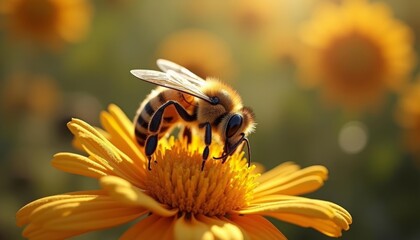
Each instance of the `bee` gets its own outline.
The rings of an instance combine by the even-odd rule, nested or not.
[[[132,74],[140,79],[158,86],[147,97],[141,104],[134,119],[136,141],[142,148],[148,159],[148,169],[151,170],[151,159],[157,147],[159,139],[172,130],[176,125],[181,124],[184,128],[183,135],[191,142],[191,129],[196,129],[204,133],[205,148],[203,149],[201,170],[203,170],[210,151],[208,147],[212,144],[213,134],[217,134],[224,145],[222,155],[212,158],[222,160],[222,164],[241,146],[246,143],[248,154],[248,166],[250,166],[250,146],[247,136],[255,129],[254,112],[248,107],[243,106],[241,98],[236,91],[229,86],[214,78],[203,79],[180,65],[164,59],[157,59],[157,65],[161,71],[149,70],[130,70]]]

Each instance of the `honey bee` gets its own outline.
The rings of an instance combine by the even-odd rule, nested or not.
[[[254,115],[251,109],[242,105],[242,101],[236,90],[214,78],[203,79],[182,66],[167,60],[159,59],[156,64],[163,71],[147,70],[131,70],[132,74],[140,79],[159,86],[153,90],[141,104],[134,119],[136,141],[143,149],[148,159],[148,169],[151,170],[151,159],[157,147],[159,139],[179,123],[184,127],[183,136],[187,137],[187,141],[191,141],[191,129],[196,129],[204,133],[204,139],[205,147],[202,153],[202,160],[201,170],[203,170],[210,151],[209,147],[212,142],[213,134],[218,135],[224,146],[222,155],[213,159],[221,159],[223,163],[237,150],[239,146],[243,147],[242,143],[246,143],[248,154],[248,166],[250,166],[250,147],[247,135],[255,129]]]

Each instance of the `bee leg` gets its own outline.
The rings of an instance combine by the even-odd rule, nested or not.
[[[151,157],[156,150],[158,143],[158,135],[163,118],[164,112],[167,107],[171,105],[174,105],[177,112],[182,119],[188,122],[194,121],[196,119],[196,115],[190,115],[177,101],[170,100],[165,103],[158,108],[153,115],[149,123],[148,129],[151,135],[146,139],[145,146],[145,154],[148,159],[148,169],[151,170]]]
[[[205,144],[206,145],[203,151],[202,157],[203,159],[201,169],[201,171],[203,171],[205,164],[206,161],[208,157],[209,153],[209,146],[211,145],[212,137],[211,125],[209,122],[205,122],[207,123],[201,124],[199,126],[200,128],[205,127],[205,134],[204,138]]]
[[[151,170],[151,157],[155,151],[157,147],[158,141],[158,135],[156,134],[152,134],[154,135],[150,135],[146,140],[145,145],[145,155],[147,156],[148,160],[148,170]]]
[[[179,115],[184,121],[189,122],[196,120],[196,115],[190,115],[184,108],[184,107],[177,102],[172,100],[170,100],[165,103],[159,107],[153,115],[149,124],[149,132],[154,133],[158,133],[160,128],[161,123],[163,118],[164,111],[168,106],[173,105],[175,106],[176,110]]]

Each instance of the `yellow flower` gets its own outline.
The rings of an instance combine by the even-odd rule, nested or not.
[[[0,5],[1,12],[6,16],[6,26],[13,33],[24,38],[28,38],[34,40],[56,47],[64,42],[74,42],[80,40],[86,33],[90,23],[91,13],[90,4],[85,0],[6,0]]]
[[[215,19],[220,20],[221,18],[221,14],[226,8],[226,1],[203,0],[199,1],[193,0],[184,0],[177,3],[178,8],[183,17],[185,17],[188,21],[196,23],[202,21],[209,21],[210,19],[215,20]]]
[[[299,63],[303,77],[303,83],[310,86],[319,85],[323,88],[326,99],[343,105],[353,110],[358,110],[375,105],[386,90],[395,90],[401,87],[413,66],[414,62],[412,32],[407,26],[393,17],[390,8],[382,3],[372,3],[362,0],[344,0],[340,6],[330,2],[321,4],[314,14],[313,18],[304,25],[301,34],[302,41],[307,49],[302,50]]]
[[[208,76],[220,78],[226,80],[232,77],[234,66],[230,50],[226,43],[215,35],[204,30],[192,29],[187,29],[169,35],[160,45],[157,53],[159,58],[167,59],[176,62],[190,70],[199,76],[204,78]]]
[[[417,82],[405,90],[400,99],[396,114],[396,117],[400,126],[404,129],[405,141],[408,150],[418,156],[420,156],[420,93],[420,78],[418,78]]]
[[[0,96],[0,109],[4,110],[8,117],[18,116],[20,114],[24,113],[45,118],[51,118],[57,113],[62,99],[62,93],[57,85],[56,81],[49,76],[41,75],[32,75],[20,73],[17,73],[10,76],[1,84]]]
[[[246,48],[246,52],[258,51],[258,56],[268,58],[273,61],[284,60],[292,56],[295,45],[295,36],[294,19],[291,17],[295,15],[292,11],[291,5],[302,4],[295,1],[290,5],[290,1],[278,0],[229,0],[227,6],[227,11],[226,15],[234,30],[240,34],[239,39],[247,41],[251,40]],[[299,5],[298,9],[302,12],[302,7]],[[254,59],[254,63],[259,61]]]
[[[252,0],[240,0],[242,1],[233,0],[230,7],[231,11],[232,19],[235,25],[239,27],[240,30],[246,33],[255,34],[266,34],[266,32],[271,31],[275,28],[276,24],[280,22],[278,18],[282,16],[280,11],[282,2],[275,0],[262,0],[258,1]]]
[[[111,105],[108,112],[101,113],[101,119],[104,130],[99,130],[80,120],[74,118],[68,125],[78,144],[90,156],[84,156],[72,153],[57,153],[51,162],[56,168],[68,172],[98,179],[103,189],[68,193],[43,198],[27,204],[17,212],[17,224],[21,226],[26,225],[22,236],[32,239],[60,239],[115,226],[137,219],[142,219],[130,227],[120,239],[285,239],[282,233],[263,216],[269,216],[305,227],[311,227],[329,236],[339,237],[343,229],[347,230],[352,220],[350,215],[345,209],[331,202],[295,196],[313,191],[321,187],[327,176],[327,170],[322,166],[313,166],[302,169],[295,164],[287,162],[263,174],[255,173],[255,166],[247,167],[247,160],[243,158],[244,153],[236,153],[223,164],[219,161],[209,160],[201,172],[201,151],[203,144],[197,139],[187,147],[182,141],[172,138],[162,140],[155,157],[157,162],[150,171],[146,169],[146,158],[135,143],[132,123],[117,106]],[[222,147],[215,144],[212,148],[213,156],[221,153]]]

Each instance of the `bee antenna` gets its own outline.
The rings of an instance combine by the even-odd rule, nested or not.
[[[222,159],[227,158],[229,154],[228,154],[224,152],[220,157],[213,157],[213,159],[218,160]]]
[[[246,138],[244,134],[243,134],[241,139],[235,144],[236,147],[233,148],[232,149],[229,153],[225,152],[219,157],[213,157],[213,159],[218,160],[223,159],[223,163],[225,162],[227,157],[233,154],[236,150],[236,148],[240,143],[245,142],[247,147],[248,157],[248,167],[250,167],[251,163],[251,151],[249,142],[248,138]]]
[[[251,163],[251,151],[249,141],[245,136],[243,139],[243,142],[244,140],[247,146],[248,158],[248,167],[250,167]]]

